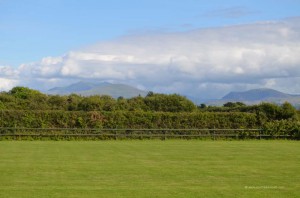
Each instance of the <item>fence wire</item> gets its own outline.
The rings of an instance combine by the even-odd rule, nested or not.
[[[86,138],[105,139],[136,139],[134,138],[143,139],[147,139],[158,138],[162,139],[173,138],[208,138],[212,139],[225,138],[233,138],[237,139],[252,138],[258,139],[267,138],[289,138],[289,135],[272,135],[264,134],[264,131],[261,129],[215,129],[217,128],[209,129],[205,128],[195,129],[165,129],[112,129],[88,128],[32,128],[10,127],[0,127],[0,138],[7,138],[20,139],[28,137],[35,138],[43,138],[47,137],[51,139],[54,138],[62,139],[67,138],[73,138],[82,139]]]

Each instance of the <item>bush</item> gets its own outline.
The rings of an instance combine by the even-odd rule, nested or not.
[[[277,120],[269,122],[268,122],[264,124],[263,129],[263,134],[274,136],[286,136],[293,139],[300,139],[300,123],[296,121],[290,120]]]

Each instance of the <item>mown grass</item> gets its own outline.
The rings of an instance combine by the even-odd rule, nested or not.
[[[294,141],[226,141],[169,140],[165,141],[155,140],[149,141],[124,141],[32,141],[0,141],[0,198],[13,197],[19,198],[26,197],[73,197],[87,198],[98,197],[202,197],[300,197],[300,192],[300,142]]]

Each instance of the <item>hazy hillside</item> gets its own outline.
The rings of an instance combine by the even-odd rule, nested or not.
[[[96,83],[86,82],[80,81],[82,82],[75,83],[65,87],[58,87],[51,89],[46,93],[50,94],[67,95],[73,93],[79,94],[84,96],[97,95],[109,95],[115,98],[122,96],[123,97],[128,98],[140,95],[144,97],[147,93],[147,92],[128,85],[122,84],[114,84],[105,82],[101,83]]]
[[[226,100],[243,101],[255,101],[259,100],[278,99],[287,99],[293,97],[292,95],[280,92],[276,90],[263,88],[261,89],[254,89],[243,92],[231,92],[223,97],[222,100]]]
[[[283,104],[281,103],[288,102],[292,104],[292,105],[296,107],[300,107],[300,95],[296,95],[284,93],[276,90],[263,88],[261,89],[254,89],[242,92],[231,92],[226,95],[221,99],[206,101],[204,103],[209,105],[213,105],[220,106],[227,102],[242,102],[246,104],[258,104],[262,102],[269,102],[279,104]]]
[[[105,83],[98,84],[87,82],[79,81],[81,82],[76,83],[63,87],[56,87],[49,90],[48,91],[49,94],[52,94],[65,95],[73,93],[77,93],[81,91],[84,91],[89,90],[95,88],[93,87],[102,86],[100,85]]]

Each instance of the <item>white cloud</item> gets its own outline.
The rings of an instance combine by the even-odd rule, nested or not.
[[[0,90],[7,91],[11,89],[11,88],[15,86],[19,83],[18,80],[18,71],[9,66],[0,66]]]
[[[9,90],[15,86],[17,86],[18,82],[19,83],[18,81],[13,79],[3,78],[0,77],[0,90],[4,91],[8,91]]]
[[[278,88],[282,91],[300,92],[300,87],[290,89],[296,83],[300,84],[300,55],[300,17],[276,22],[263,22],[252,24],[202,29],[187,32],[134,35],[121,38],[108,42],[102,42],[78,51],[74,51],[60,57],[47,57],[38,62],[21,65],[16,71],[8,67],[0,67],[0,76],[18,76],[19,80],[28,86],[35,85],[39,82],[43,82],[45,89],[60,83],[72,82],[81,79],[95,79],[105,81],[111,81],[132,84],[150,90],[168,92],[174,92],[202,97],[223,97],[228,91],[261,87]]]
[[[18,73],[18,71],[9,66],[0,66],[0,77],[13,77],[17,75]]]

